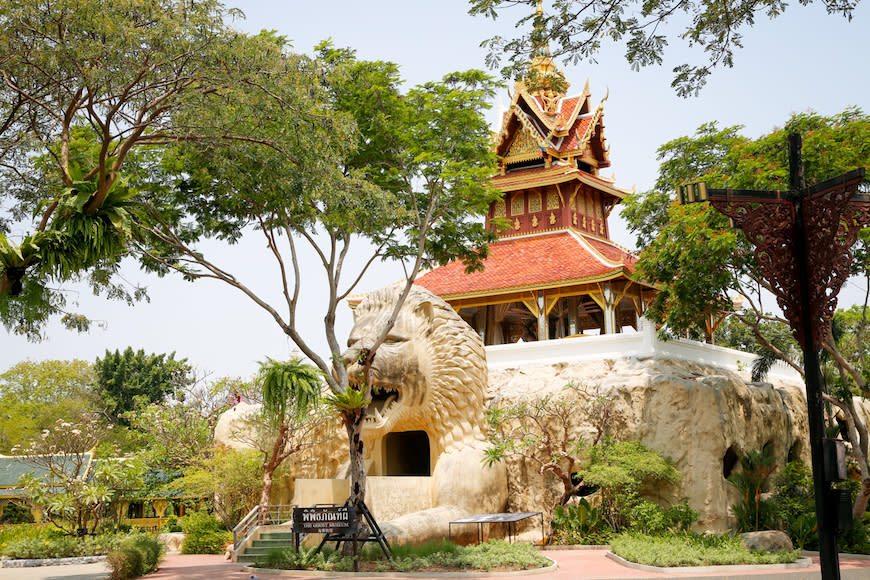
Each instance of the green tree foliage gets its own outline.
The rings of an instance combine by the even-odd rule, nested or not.
[[[665,458],[658,452],[648,448],[636,441],[621,442],[609,440],[591,448],[589,462],[580,472],[580,476],[589,484],[599,487],[600,515],[615,533],[630,528],[633,514],[637,515],[657,508],[651,501],[641,498],[640,491],[644,485],[660,485],[678,482],[681,476],[670,460]]]
[[[634,69],[660,64],[669,41],[680,38],[704,53],[708,59],[702,64],[682,64],[675,67],[672,84],[678,95],[685,97],[700,92],[712,70],[719,66],[732,67],[734,50],[742,47],[742,34],[760,18],[775,18],[784,12],[787,5],[776,0],[753,1],[747,0],[731,3],[724,3],[707,0],[648,0],[644,2],[616,1],[598,3],[573,0],[553,0],[550,15],[535,15],[530,11],[516,22],[518,28],[534,24],[534,29],[511,40],[497,35],[484,43],[490,50],[487,61],[492,66],[498,65],[506,55],[509,62],[503,69],[505,76],[520,74],[530,55],[543,39],[548,40],[554,56],[562,56],[573,63],[583,60],[594,61],[604,42],[622,43],[625,47],[625,58]],[[497,18],[500,12],[521,5],[533,5],[532,0],[469,0],[471,13]],[[858,2],[853,0],[824,0],[828,14],[837,14],[851,20],[852,13]],[[668,30],[676,23],[685,27],[682,31]]]
[[[141,486],[145,468],[141,463],[125,458],[95,458],[93,451],[111,430],[111,426],[105,426],[96,415],[86,415],[76,422],[60,421],[27,444],[13,449],[13,453],[21,456],[24,462],[34,467],[34,471],[21,477],[19,484],[31,505],[40,509],[49,521],[70,534],[84,529],[93,533],[112,502],[125,492]]]
[[[740,231],[730,228],[726,218],[705,204],[677,205],[671,201],[678,185],[705,180],[710,186],[744,189],[788,190],[787,134],[796,132],[802,135],[804,168],[808,185],[856,168],[870,165],[870,117],[857,107],[829,117],[811,113],[794,114],[783,127],[752,141],[740,135],[738,126],[720,130],[714,123],[704,125],[693,135],[668,142],[658,150],[662,162],[655,188],[628,200],[624,214],[642,249],[637,273],[660,288],[646,315],[661,323],[671,332],[709,338],[723,314],[728,314],[747,327],[759,345],[764,365],[777,358],[803,373],[794,343],[783,336],[784,318],[771,315],[765,304],[773,288],[759,275],[752,248]],[[859,518],[870,499],[870,464],[866,461],[870,450],[870,435],[851,399],[851,392],[868,394],[859,356],[851,360],[842,354],[838,338],[829,334],[823,345],[827,358],[829,384],[837,388],[825,396],[843,422],[864,482],[854,509]],[[867,246],[868,233],[863,231],[854,249],[851,273],[868,277]],[[858,320],[840,315],[834,321],[836,326]],[[863,326],[858,324],[852,336],[864,338]],[[756,378],[766,369],[758,366]]]
[[[763,497],[772,473],[776,469],[775,458],[768,449],[750,451],[740,458],[741,469],[731,474],[727,481],[737,489],[740,495],[740,500],[731,506],[731,510],[737,521],[737,529],[741,532],[748,532],[769,529],[774,524],[774,504],[768,499]]]
[[[270,504],[274,473],[287,458],[331,436],[325,428],[329,424],[319,397],[324,376],[319,369],[300,360],[278,361],[268,359],[260,365],[257,379],[262,395],[261,415],[256,422],[261,424],[259,433],[264,445],[259,446],[263,453],[262,467],[263,483],[259,505],[264,508]]]
[[[748,325],[751,321],[733,308],[732,296],[740,296],[744,310],[760,322],[771,320],[763,306],[762,289],[771,290],[758,273],[750,246],[741,233],[731,228],[727,219],[706,204],[678,205],[672,202],[677,185],[705,180],[710,186],[749,189],[788,190],[787,134],[798,131],[803,137],[806,180],[811,184],[860,166],[870,165],[870,150],[866,147],[870,134],[870,118],[858,108],[851,108],[838,115],[827,117],[811,113],[794,114],[781,128],[754,140],[741,136],[738,127],[719,129],[714,122],[701,126],[694,136],[684,137],[668,142],[659,149],[660,172],[654,189],[628,198],[623,213],[642,251],[638,265],[639,276],[658,285],[661,289],[646,315],[667,325],[675,333],[708,336],[712,332],[711,318],[719,313],[732,313]]]
[[[102,359],[98,358],[95,364],[98,391],[106,414],[110,421],[126,426],[130,424],[129,420],[124,414],[145,405],[161,401],[168,395],[177,393],[192,382],[191,368],[185,359],[175,360],[175,354],[146,355],[144,350],[133,351],[130,346],[123,351],[107,351]]]
[[[231,529],[254,507],[258,505],[263,485],[263,465],[262,454],[256,450],[246,449],[235,450],[223,447],[209,449],[207,454],[194,464],[184,469],[183,476],[167,484],[166,490],[177,492],[189,497],[214,497],[215,513],[226,528]]]
[[[151,469],[160,470],[168,479],[177,476],[184,469],[195,466],[209,457],[213,442],[214,429],[221,414],[228,406],[228,399],[231,392],[246,391],[250,385],[236,379],[224,377],[210,383],[189,385],[171,397],[123,414],[130,423],[130,436],[138,447],[137,452]],[[207,493],[198,497],[214,495]]]
[[[281,39],[267,33],[249,41],[261,50],[240,51],[236,67],[251,71],[243,88],[207,96],[212,102],[197,112],[199,124],[221,132],[227,127],[250,137],[227,148],[215,140],[188,144],[171,155],[181,163],[169,174],[179,186],[147,206],[141,225],[147,236],[140,249],[157,272],[179,271],[188,279],[215,278],[229,284],[263,309],[322,372],[334,393],[346,393],[349,383],[334,325],[338,305],[352,293],[375,260],[390,259],[401,261],[408,279],[396,313],[421,267],[462,258],[470,268],[479,267],[494,236],[479,220],[497,194],[486,182],[495,169],[495,158],[489,148],[489,129],[483,114],[497,84],[480,70],[455,73],[402,93],[394,63],[357,61],[353,51],[321,45],[316,60],[288,52]],[[262,237],[284,293],[278,301],[270,301],[198,251],[193,242],[200,236],[213,236],[231,243],[248,232]],[[314,351],[296,323],[301,288],[315,278],[310,268],[302,275],[298,246],[308,246],[318,258],[327,292],[323,331],[331,353],[328,358]],[[391,316],[367,354],[369,363],[396,319]],[[352,247],[365,246],[366,258],[352,262],[346,258]],[[358,432],[361,424],[347,419],[348,430]]]
[[[0,375],[0,402],[4,411],[0,415],[0,453],[9,453],[10,448],[35,437],[43,430],[53,427],[57,420],[74,421],[85,413],[97,411],[99,399],[95,389],[95,375],[91,364],[80,360],[67,361],[47,360],[43,361],[23,361],[14,365]]]
[[[5,80],[0,88],[0,183],[11,202],[0,222],[0,317],[7,328],[38,340],[41,327],[51,315],[65,312],[66,301],[57,284],[87,274],[94,289],[130,301],[142,297],[142,290],[112,281],[132,235],[130,202],[146,193],[125,174],[126,164],[137,149],[197,137],[195,127],[180,127],[175,118],[178,111],[196,101],[195,96],[227,83],[221,64],[233,49],[235,36],[223,22],[228,12],[214,0],[179,3],[172,0],[121,0],[108,3],[91,0],[40,2],[0,1],[0,19],[4,32],[0,40],[0,72]],[[87,318],[67,312],[63,322],[80,330],[88,328]],[[17,222],[26,233],[18,239],[10,238],[10,226]]]

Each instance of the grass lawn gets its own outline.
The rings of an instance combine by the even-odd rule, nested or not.
[[[368,545],[362,552],[358,569],[363,572],[386,571],[492,571],[521,570],[549,566],[552,562],[540,554],[536,548],[529,544],[517,543],[511,544],[504,541],[491,541],[484,544],[472,546],[460,546],[444,540],[412,546],[406,545],[393,546],[393,563],[388,562],[378,547]],[[301,548],[298,553],[292,548],[274,550],[255,564],[260,567],[276,569],[303,569],[337,571],[353,571],[353,561],[351,557],[345,556],[325,548],[315,555],[313,549]]]
[[[667,567],[788,563],[796,561],[800,555],[797,551],[768,553],[748,550],[743,544],[739,536],[725,535],[721,536],[689,533],[678,533],[665,536],[649,536],[637,534],[622,534],[611,538],[611,548],[614,553],[628,561],[650,566]]]

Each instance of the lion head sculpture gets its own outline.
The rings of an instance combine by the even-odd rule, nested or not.
[[[472,441],[482,439],[487,373],[484,348],[481,339],[446,302],[422,287],[413,286],[397,318],[393,329],[376,351],[371,370],[375,391],[363,431],[364,438],[369,441],[382,437],[392,432],[423,431],[429,436],[433,459],[441,453],[451,451]],[[371,347],[391,316],[402,290],[400,285],[391,285],[368,294],[354,312],[355,324],[348,340],[348,349],[344,355],[351,381],[362,379],[362,367],[359,363],[360,354]]]

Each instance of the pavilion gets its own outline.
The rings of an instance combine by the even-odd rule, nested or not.
[[[504,194],[491,204],[486,219],[487,226],[496,230],[499,223],[508,225],[491,246],[482,271],[466,274],[462,262],[453,262],[423,274],[415,282],[446,300],[480,335],[486,345],[545,340],[589,334],[614,334],[628,327],[635,328],[655,290],[652,286],[632,279],[636,256],[611,241],[607,220],[613,208],[629,191],[617,187],[612,179],[603,178],[598,171],[611,165],[603,131],[603,100],[593,108],[588,79],[580,95],[567,96],[568,84],[553,62],[546,43],[535,49],[527,78],[518,81],[494,144],[499,160],[499,173],[491,179],[492,185]]]

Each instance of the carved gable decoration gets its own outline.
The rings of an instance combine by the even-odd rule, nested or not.
[[[513,139],[508,148],[505,155],[505,162],[509,164],[541,158],[543,155],[536,138],[525,128],[521,128],[516,131]]]

